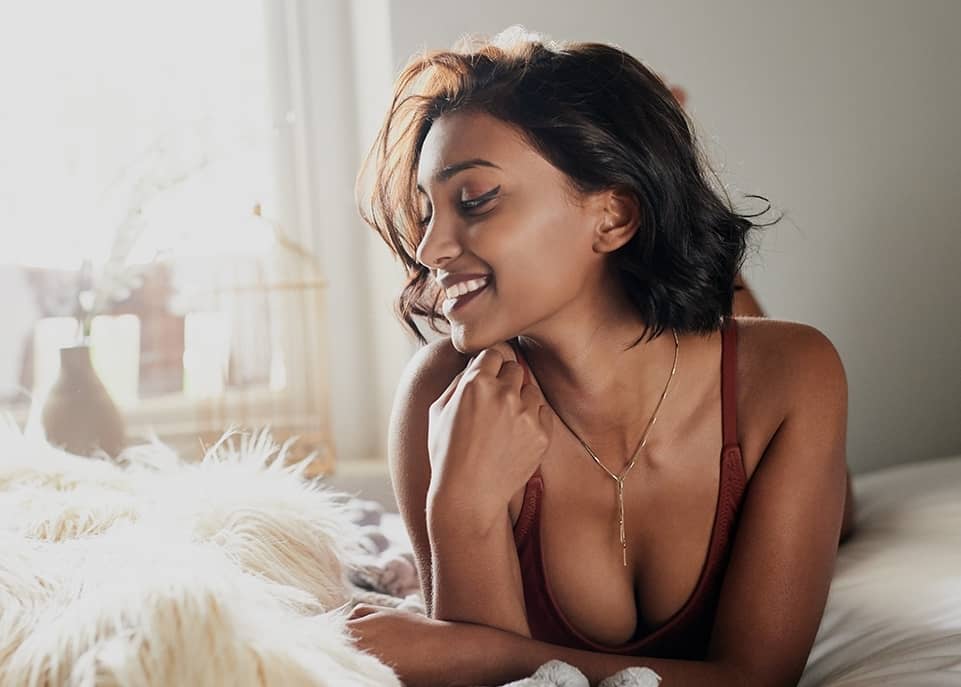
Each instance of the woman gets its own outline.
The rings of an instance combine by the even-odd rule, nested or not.
[[[731,307],[752,221],[732,209],[709,183],[684,112],[664,84],[637,60],[610,46],[588,43],[560,46],[507,32],[487,44],[417,57],[400,75],[390,111],[365,167],[374,173],[372,194],[361,212],[410,271],[399,314],[424,343],[413,316],[446,317],[451,335],[423,346],[409,363],[397,392],[390,426],[389,455],[395,491],[417,558],[429,618],[364,605],[347,624],[360,645],[394,666],[406,684],[497,684],[528,675],[551,658],[574,664],[594,683],[630,665],[650,666],[669,685],[783,685],[797,683],[818,627],[832,572],[845,502],[846,380],[832,342],[811,326],[758,318],[732,319]]]

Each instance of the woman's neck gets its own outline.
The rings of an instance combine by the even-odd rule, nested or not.
[[[628,460],[633,453],[670,377],[675,357],[675,343],[672,330],[668,329],[650,342],[646,339],[630,347],[643,333],[643,324],[636,314],[608,319],[605,323],[585,327],[583,316],[571,316],[566,322],[579,326],[563,326],[563,322],[542,323],[538,328],[518,336],[519,348],[545,396],[556,412],[601,457],[610,456],[612,468]],[[663,415],[680,398],[691,395],[684,390],[694,371],[692,364],[701,355],[694,353],[705,341],[697,336],[681,337],[677,352],[677,368],[659,415]]]

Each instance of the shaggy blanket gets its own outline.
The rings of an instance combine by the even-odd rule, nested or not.
[[[70,686],[265,685],[401,685],[391,668],[353,647],[344,622],[353,606],[362,601],[423,610],[412,559],[390,555],[384,560],[375,535],[358,519],[357,500],[303,475],[307,462],[286,466],[287,445],[277,447],[267,434],[226,436],[197,463],[185,462],[159,442],[129,449],[116,461],[80,458],[49,446],[41,438],[26,438],[10,419],[0,420],[0,687]],[[586,685],[575,668],[554,660],[517,685]],[[630,669],[608,679],[611,687],[656,685],[651,672]]]

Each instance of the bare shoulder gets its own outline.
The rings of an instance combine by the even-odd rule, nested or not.
[[[418,463],[417,468],[422,469],[421,463],[426,464],[428,417],[429,407],[444,391],[455,377],[462,371],[469,361],[469,357],[458,352],[451,343],[449,336],[426,344],[417,350],[405,366],[395,391],[388,431],[388,458],[392,470],[411,468],[412,461]]]
[[[762,396],[771,396],[762,392],[763,387],[779,392],[788,402],[784,409],[789,410],[793,403],[803,399],[814,387],[836,392],[846,385],[845,371],[838,351],[827,335],[814,326],[793,321],[748,317],[737,318],[738,334],[738,356],[739,380]]]
[[[419,405],[426,401],[426,405],[432,403],[469,362],[469,357],[458,351],[451,342],[450,337],[444,337],[422,346],[414,353],[403,371],[394,402],[395,409],[400,404],[415,402]]]
[[[737,320],[738,334],[737,376],[738,384],[738,403],[739,433],[744,451],[745,469],[751,475],[788,419],[810,422],[846,424],[847,402],[847,381],[842,361],[832,341],[816,327],[799,322],[740,316]]]
[[[746,337],[764,342],[787,346],[796,351],[801,349],[816,350],[834,350],[834,346],[825,333],[811,325],[795,321],[755,317],[740,317],[736,317],[739,339]]]

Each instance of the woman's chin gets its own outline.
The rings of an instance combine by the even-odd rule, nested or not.
[[[475,327],[467,326],[457,323],[452,323],[450,336],[451,342],[454,348],[463,355],[473,356],[490,347],[502,340],[500,339],[491,338],[490,333],[477,331]]]
[[[464,336],[462,328],[458,327],[452,327],[450,339],[453,346],[460,354],[469,356],[474,355],[482,349],[469,337]]]

